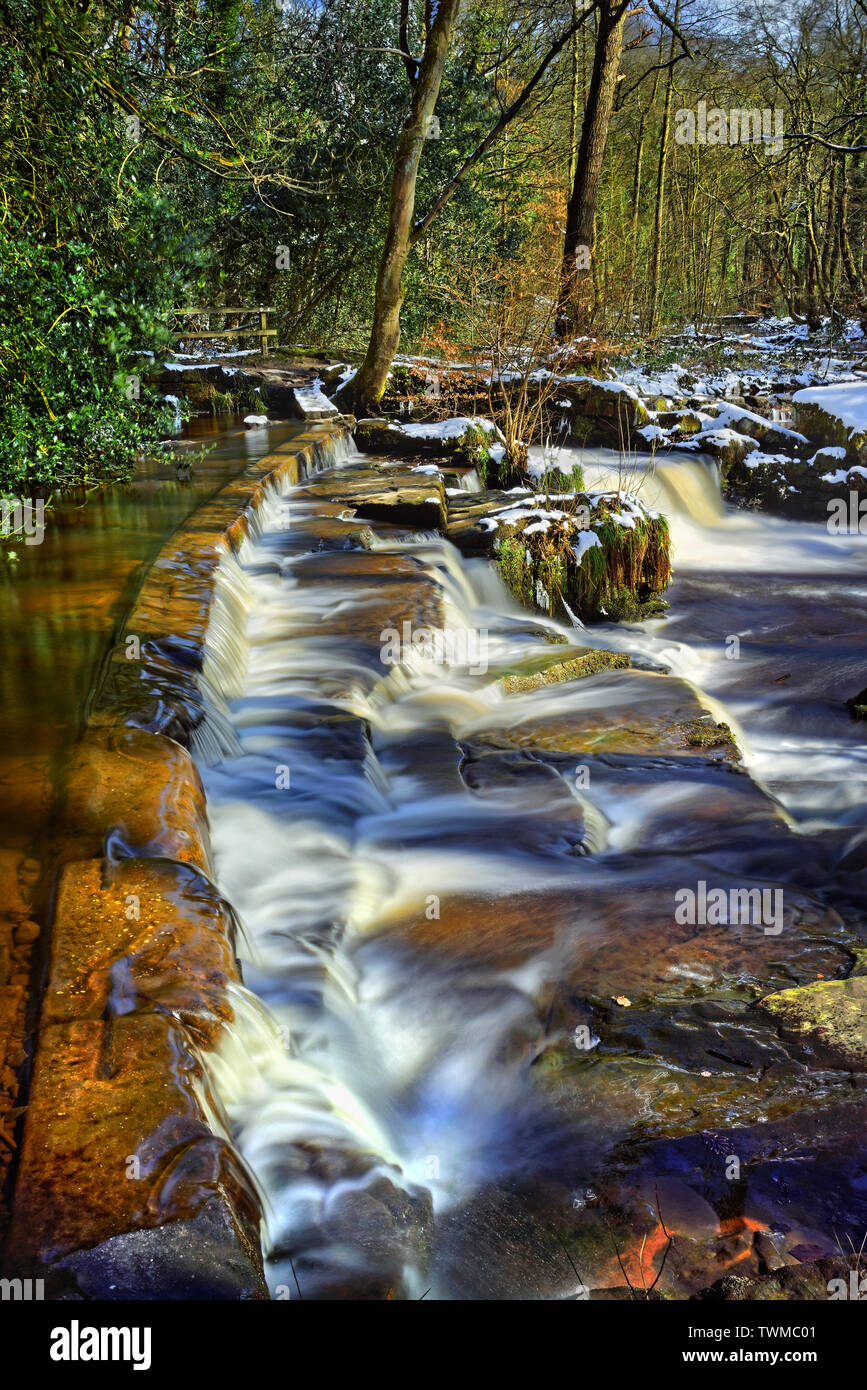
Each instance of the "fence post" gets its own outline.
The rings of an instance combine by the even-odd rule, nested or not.
[[[261,351],[262,358],[266,358],[268,353],[267,318],[267,312],[261,305],[259,309],[260,325]]]

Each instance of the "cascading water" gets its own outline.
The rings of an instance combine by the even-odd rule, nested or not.
[[[220,736],[200,744],[219,885],[240,915],[245,988],[236,992],[236,1020],[211,1068],[239,1150],[264,1192],[270,1284],[278,1297],[436,1296],[571,1297],[577,1286],[574,1261],[563,1259],[560,1223],[586,1219],[598,1173],[658,1104],[656,1068],[637,1072],[628,1089],[583,1057],[575,1097],[538,1084],[537,1060],[569,1054],[569,1037],[588,1021],[588,1059],[599,1041],[585,999],[620,998],[645,959],[665,959],[659,988],[670,1004],[709,987],[718,972],[746,975],[727,940],[714,954],[669,942],[672,886],[710,876],[751,884],[763,873],[803,885],[788,891],[785,951],[765,936],[755,974],[781,988],[801,960],[833,970],[844,960],[823,905],[811,895],[828,858],[821,843],[808,852],[770,801],[722,764],[622,751],[618,728],[657,720],[686,697],[652,671],[618,672],[504,697],[496,677],[547,655],[558,625],[517,610],[486,561],[463,562],[449,542],[385,524],[358,550],[348,512],[305,486],[269,499],[258,531],[225,574],[223,599],[214,612],[209,683],[224,701]],[[774,613],[755,585],[759,552],[794,534],[798,554],[826,584],[830,550],[818,530],[732,514],[722,507],[713,476],[694,459],[657,463],[642,499],[672,512],[678,581],[668,622],[582,634],[578,643],[633,651],[731,700],[761,776],[764,750],[749,697],[723,680],[725,631],[754,631]],[[695,1038],[650,1015],[644,1050],[678,1073]],[[740,1006],[728,999],[700,1028],[724,1039],[708,1051],[718,1069],[739,1046]],[[407,623],[448,632],[445,657],[405,643],[397,663],[383,668],[382,649]],[[762,1119],[796,1105],[800,1084],[783,1075],[761,1094]],[[826,769],[849,757],[837,728],[811,751]],[[731,1124],[754,1117],[755,1096],[732,1092],[723,1112]],[[812,774],[775,783],[780,799],[798,811]],[[581,1277],[622,1283],[608,1247]],[[675,1179],[654,1170],[653,1183],[668,1182],[666,1215],[691,1209]],[[607,484],[605,456],[584,465],[590,484]],[[681,1217],[686,1238],[696,1239],[694,1214]],[[825,798],[810,803],[825,825]],[[703,611],[702,583],[714,598]]]
[[[712,460],[667,458],[633,461],[631,482],[645,503],[670,517],[676,578],[671,615],[661,621],[593,632],[602,645],[641,654],[691,681],[722,704],[741,733],[742,747],[752,772],[783,804],[804,831],[814,833],[846,826],[861,832],[867,819],[867,749],[857,726],[840,707],[864,686],[864,656],[867,633],[867,561],[861,536],[832,535],[823,524],[792,521],[724,506],[720,498],[717,468]],[[588,487],[613,486],[617,475],[600,451],[588,451],[583,459]],[[563,465],[580,461],[577,451],[564,451]]]

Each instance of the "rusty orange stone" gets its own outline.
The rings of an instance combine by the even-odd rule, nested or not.
[[[191,864],[209,873],[210,864],[205,799],[199,775],[188,751],[170,739],[127,728],[89,731],[75,750],[67,782],[65,820],[68,836],[64,856],[88,857],[102,851],[108,834],[116,834],[130,853],[142,856],[162,855]]]
[[[224,1024],[233,1018],[226,987],[240,978],[232,944],[233,922],[230,911],[210,882],[194,868],[165,860],[122,860],[109,867],[100,859],[68,865],[62,874],[51,946],[50,978],[43,1005],[42,1025],[150,1011],[174,1017],[185,1025],[201,1047],[215,1047]]]
[[[255,1205],[246,1190],[244,1177],[226,1142],[210,1131],[200,1099],[203,1083],[199,1066],[182,1029],[167,1017],[135,1014],[108,1021],[86,1019],[43,1029],[31,1090],[5,1268],[21,1272],[51,1265],[70,1253],[124,1233],[190,1217],[224,1188],[251,1212]]]

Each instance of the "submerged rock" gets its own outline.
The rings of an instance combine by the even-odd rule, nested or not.
[[[592,675],[603,669],[628,669],[632,661],[628,655],[597,649],[590,649],[573,659],[555,662],[541,670],[506,675],[498,682],[505,694],[519,694],[564,681],[582,678]]]

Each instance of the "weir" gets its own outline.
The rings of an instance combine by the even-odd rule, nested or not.
[[[661,1242],[647,1239],[648,1220],[680,1236],[663,1281],[681,1292],[705,1286],[729,1260],[758,1271],[776,1210],[754,1191],[740,1192],[734,1219],[725,1177],[689,1177],[687,1155],[698,1128],[779,1126],[800,1112],[849,1099],[833,1072],[804,1073],[753,1003],[776,988],[847,970],[846,929],[820,891],[829,848],[792,833],[792,817],[719,749],[690,747],[682,730],[704,719],[692,647],[671,660],[665,622],[571,632],[516,608],[485,561],[464,561],[447,541],[381,520],[367,522],[362,545],[352,507],[329,501],[335,474],[328,470],[267,501],[259,532],[244,543],[226,581],[248,611],[242,644],[227,610],[214,609],[208,642],[228,719],[225,738],[200,754],[219,885],[240,916],[244,988],[233,987],[234,1020],[208,1064],[232,1135],[263,1196],[268,1278],[273,1297],[575,1297],[577,1268],[590,1289],[654,1278]],[[735,516],[721,505],[714,475],[701,461],[676,461],[648,471],[648,505],[667,505],[690,583],[703,532],[766,547],[768,521]],[[652,665],[508,694],[502,678],[545,659],[552,639],[643,654]],[[770,894],[781,909],[780,935],[746,918],[697,928],[677,920],[675,893],[711,881],[732,894]],[[440,643],[436,660],[404,643],[402,662],[382,661],[388,632],[410,627],[474,632],[474,660],[484,637],[487,670],[454,663],[455,643]],[[831,1255],[834,1238],[811,1217],[809,1238]],[[803,1246],[806,1210],[780,1248]],[[340,496],[352,498],[353,459],[340,470]],[[819,560],[825,546],[805,527],[804,550]],[[597,474],[583,458],[592,485],[611,486],[601,457]],[[852,830],[841,828],[834,853],[844,856]]]
[[[865,1117],[838,1056],[812,1056],[775,1021],[787,988],[851,974],[863,920],[863,791],[829,785],[861,778],[863,751],[831,711],[833,639],[864,621],[855,550],[816,527],[736,513],[721,504],[713,470],[703,459],[644,459],[629,484],[671,517],[676,576],[666,619],[570,628],[516,606],[488,560],[467,559],[428,525],[434,482],[397,459],[372,491],[370,459],[354,456],[346,435],[325,429],[294,437],[251,464],[163,547],[109,656],[68,785],[80,838],[66,847],[4,1274],[93,1298],[121,1286],[145,1296],[316,1298],[567,1298],[649,1284],[686,1298],[726,1272],[835,1254],[841,1191],[853,1241],[862,1218],[859,1134]],[[775,695],[774,633],[786,650],[846,580],[856,595],[826,643],[815,636]],[[771,902],[774,931],[750,912],[694,921],[678,907],[705,884],[731,902]],[[811,726],[771,787],[762,758],[798,738],[790,713],[808,698]],[[609,487],[623,462],[590,450],[580,459],[591,487]],[[826,1196],[812,1182],[817,1160],[830,1177]],[[126,658],[128,635],[140,638],[139,667]],[[791,584],[792,554],[810,586]],[[90,1141],[82,1150],[80,1114],[89,1115]],[[745,1170],[732,1187],[732,1155]]]

